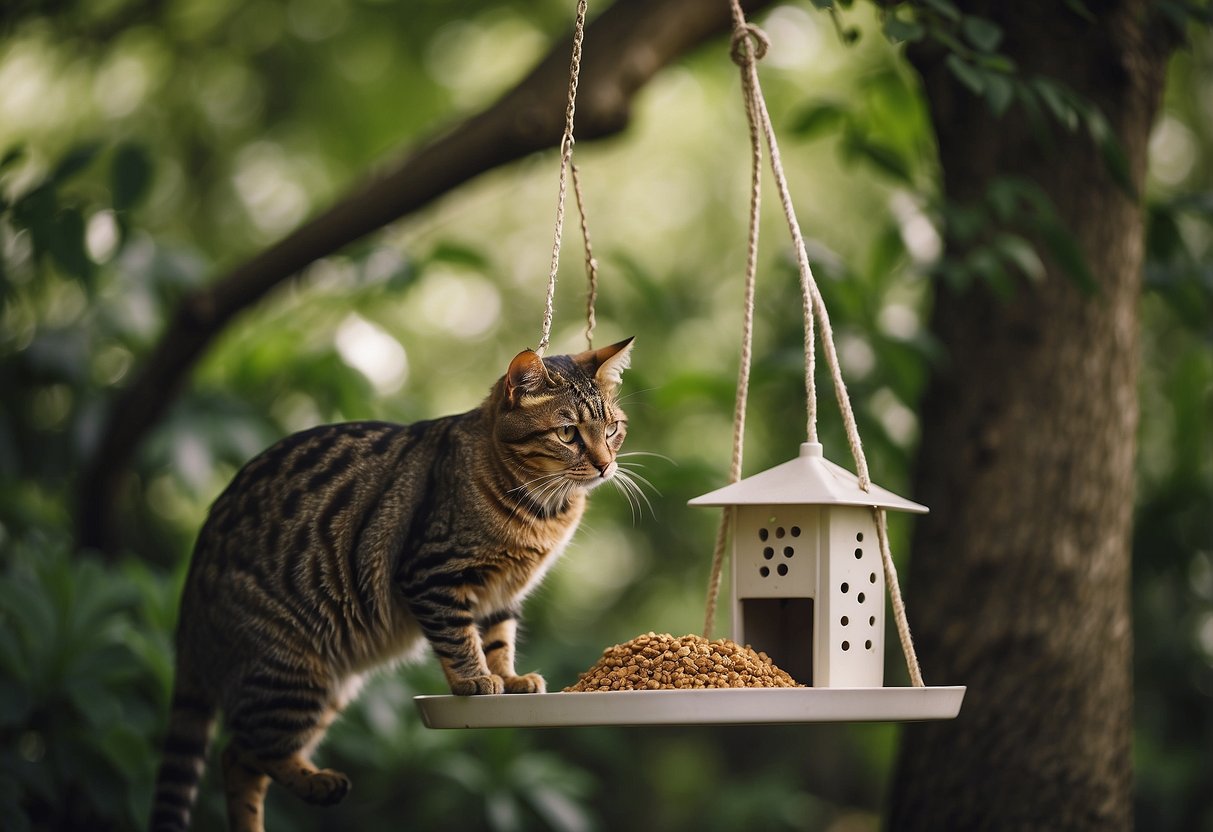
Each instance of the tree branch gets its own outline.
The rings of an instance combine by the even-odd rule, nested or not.
[[[133,383],[116,396],[96,449],[77,483],[76,527],[78,544],[112,553],[116,543],[113,520],[116,497],[136,449],[165,413],[205,350],[233,317],[279,285],[295,278],[303,267],[420,208],[476,176],[537,151],[557,147],[562,132],[571,35],[557,44],[529,75],[494,104],[414,150],[394,168],[370,180],[312,220],[208,286],[185,297]],[[727,31],[731,21],[725,0],[618,0],[587,26],[577,111],[577,134],[580,140],[600,138],[621,131],[629,121],[631,101],[640,88],[661,69],[707,39]],[[769,5],[771,0],[749,0],[743,4],[749,12]]]

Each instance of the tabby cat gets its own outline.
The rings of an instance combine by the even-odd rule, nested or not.
[[[231,738],[222,756],[230,828],[242,832],[262,832],[263,799],[271,779],[313,804],[331,804],[344,799],[351,782],[342,772],[317,769],[308,758],[334,719],[356,693],[367,670],[420,653],[427,641],[440,661],[452,694],[543,693],[545,681],[538,673],[515,674],[514,649],[519,604],[559,556],[579,523],[590,489],[615,477],[627,421],[614,395],[630,359],[631,339],[595,351],[545,358],[528,349],[519,354],[479,407],[463,414],[407,425],[361,422],[323,426],[289,436],[247,463],[213,505],[199,536],[183,592],[178,630],[175,686],[152,809],[153,832],[187,829],[217,713],[221,711]]]

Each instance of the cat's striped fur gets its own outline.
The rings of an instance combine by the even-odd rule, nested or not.
[[[514,673],[514,646],[518,604],[561,553],[580,520],[589,489],[613,477],[627,424],[614,395],[632,348],[629,340],[596,351],[542,359],[530,350],[519,354],[479,408],[463,414],[405,426],[365,421],[314,428],[284,439],[248,463],[214,504],[198,539],[183,594],[177,638],[177,667],[170,719],[155,790],[151,828],[156,832],[186,829],[216,717],[220,711],[232,738],[222,757],[230,826],[242,832],[260,832],[264,794],[271,778],[314,804],[339,802],[350,788],[345,774],[315,768],[309,755],[369,669],[417,653],[427,641],[438,656],[453,694],[543,692],[542,676]]]

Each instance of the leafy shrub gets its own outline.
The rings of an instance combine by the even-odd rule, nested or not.
[[[0,580],[0,773],[0,813],[8,830],[41,829],[141,829],[155,767],[147,744],[166,705],[171,666],[168,632],[174,607],[168,583],[135,563],[111,570],[87,555],[72,558],[67,540],[37,536],[8,545]]]

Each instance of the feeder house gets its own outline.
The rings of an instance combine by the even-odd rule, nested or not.
[[[775,663],[804,685],[829,688],[882,687],[885,582],[873,511],[873,507],[921,513],[929,509],[872,484],[864,492],[854,474],[824,458],[821,444],[805,442],[797,458],[689,501],[691,505],[722,506],[732,514],[732,604],[733,640],[767,653]]]

